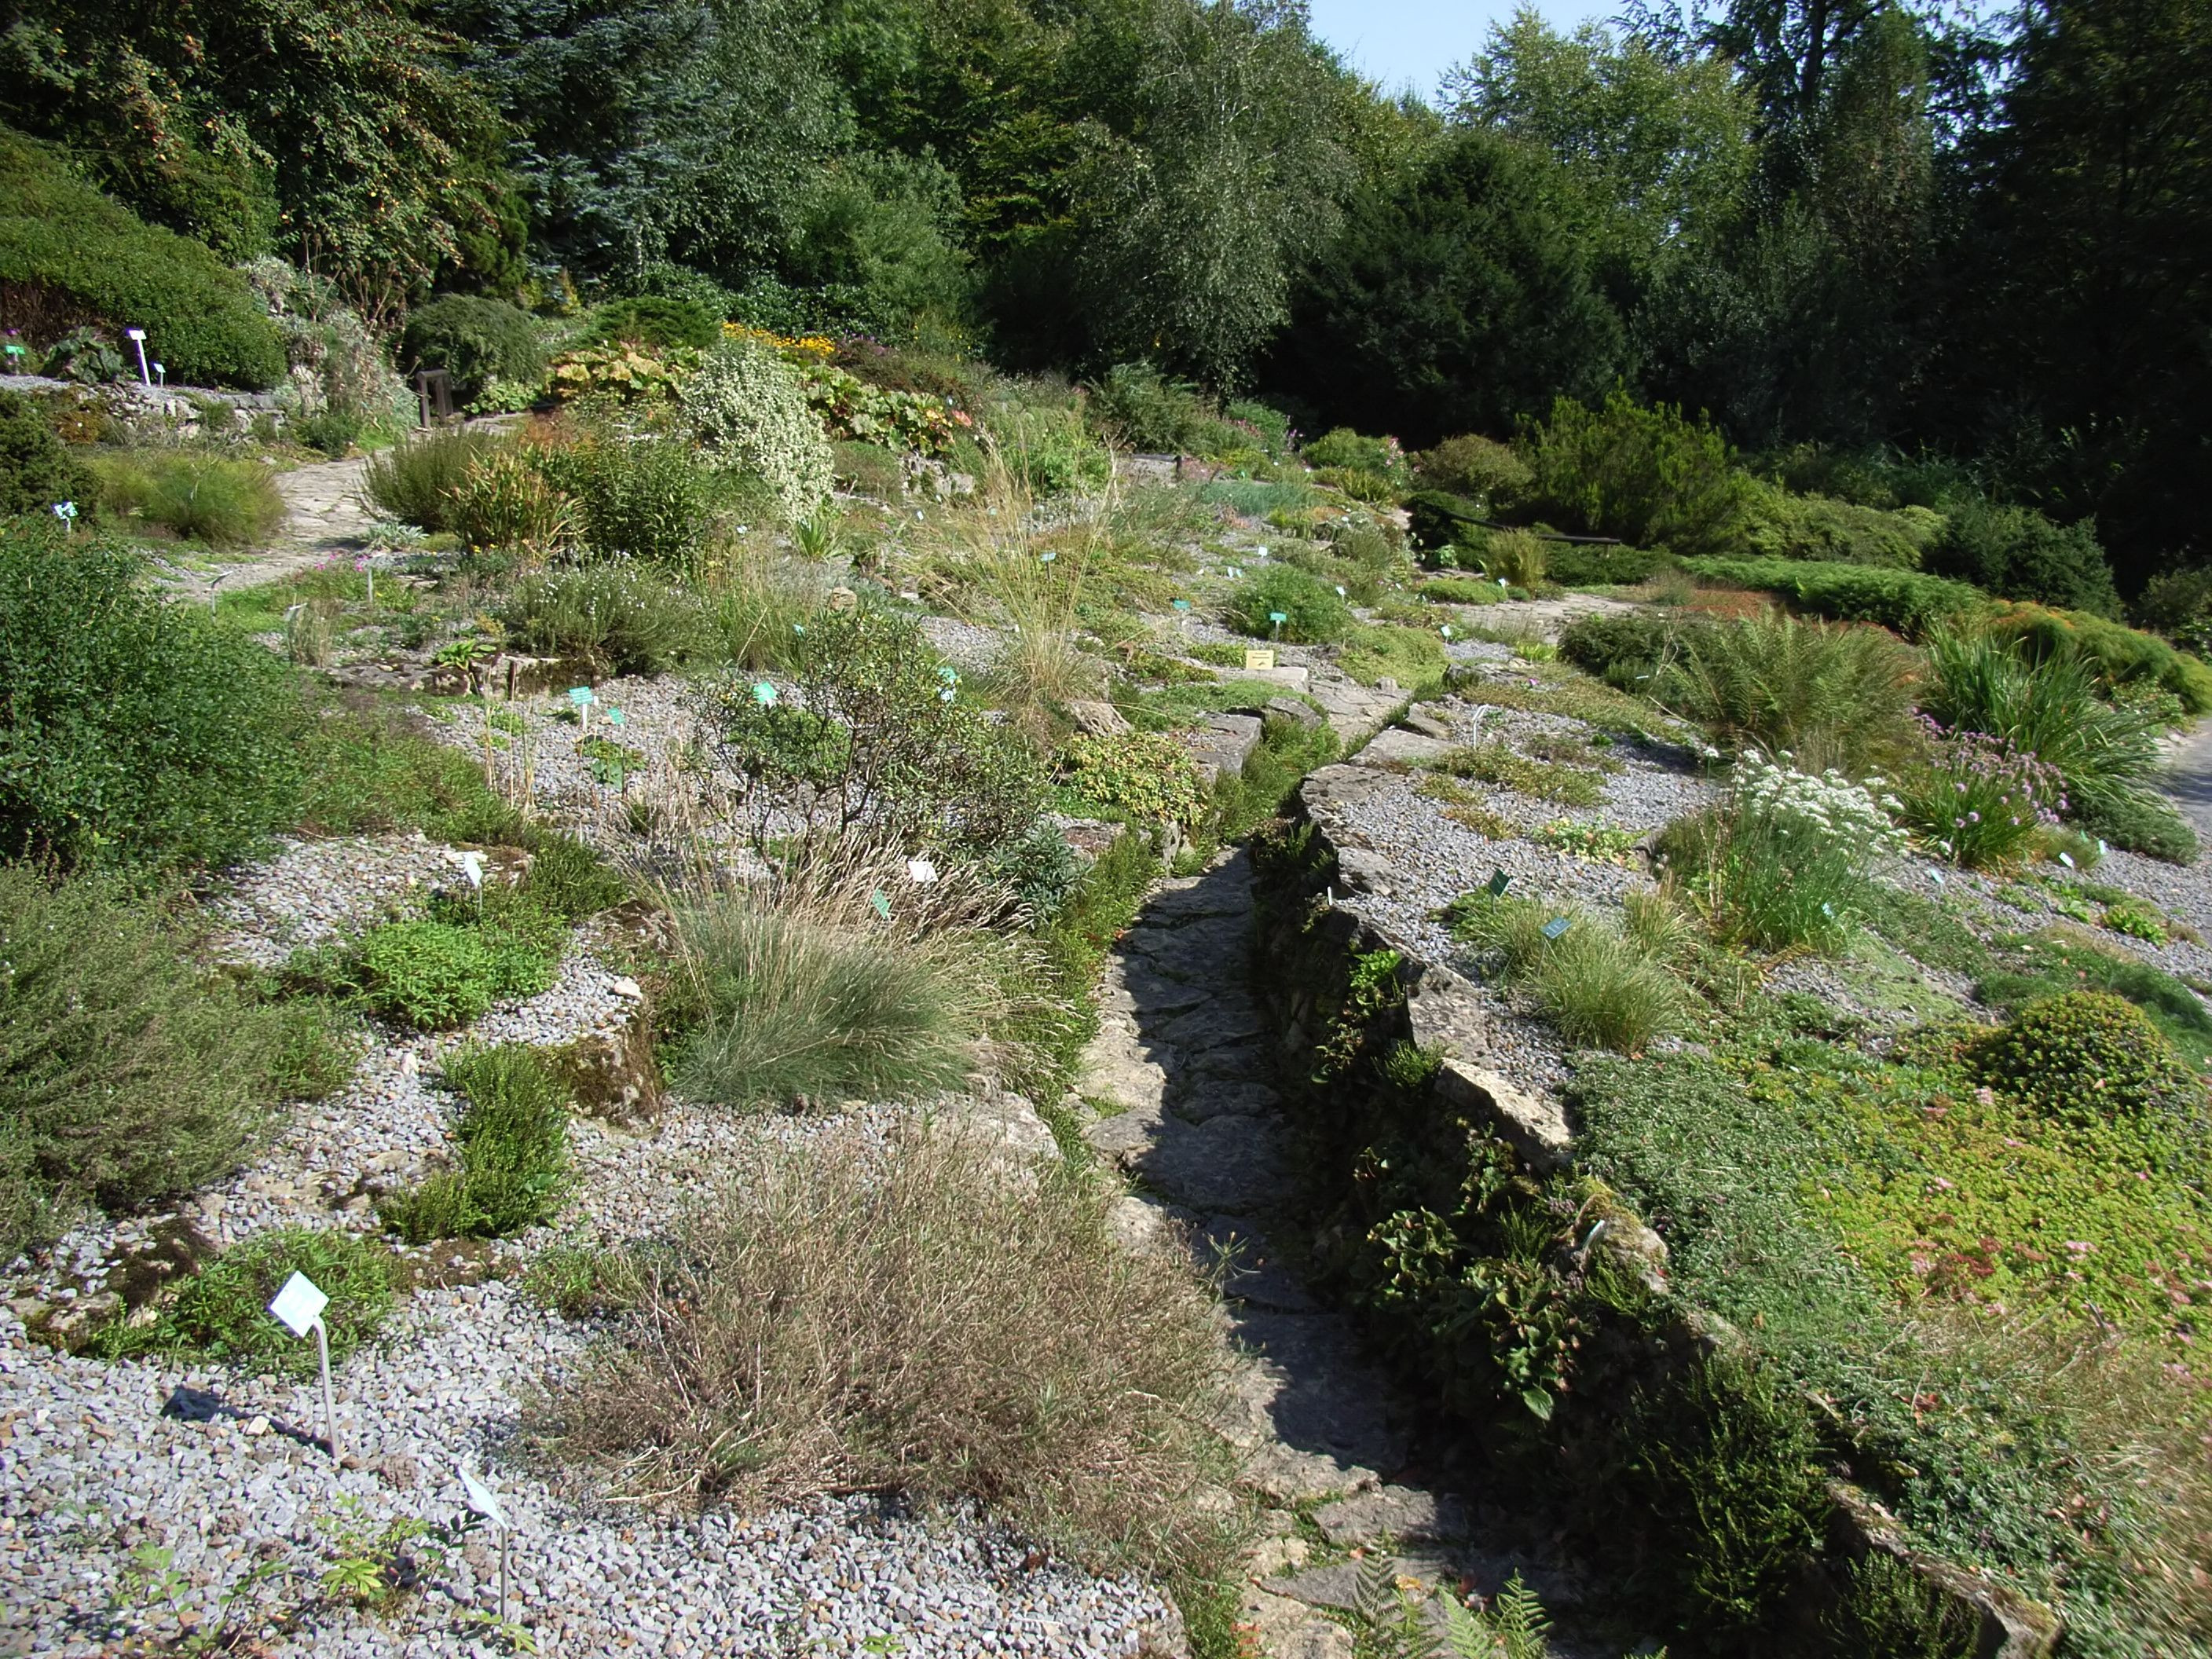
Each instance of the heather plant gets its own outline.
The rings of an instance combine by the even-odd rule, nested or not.
[[[1347,604],[1328,586],[1305,572],[1279,563],[1248,574],[1229,597],[1224,608],[1225,619],[1241,632],[1255,637],[1301,643],[1322,643],[1344,639],[1356,625]]]
[[[1901,768],[1889,786],[1899,819],[1948,860],[1966,868],[1982,869],[2014,866],[2033,853],[2067,806],[2063,782],[2057,770],[2002,738],[1976,732],[1948,732],[1926,720],[1929,740],[1924,757]]]
[[[682,390],[682,405],[694,434],[717,465],[752,477],[763,485],[785,520],[795,522],[811,515],[831,493],[832,458],[821,422],[809,405],[804,386],[795,371],[772,350],[750,339],[732,339],[708,355]]]
[[[1686,419],[1678,407],[1639,405],[1626,391],[1617,389],[1595,411],[1565,396],[1555,400],[1549,421],[1528,426],[1518,446],[1532,470],[1529,499],[1539,508],[1557,514],[1595,533],[1616,536],[1643,546],[1662,543],[1680,554],[1727,551],[1739,541],[1753,490],[1751,480],[1737,468],[1727,441],[1710,423]]]
[[[443,1238],[503,1237],[550,1220],[558,1210],[568,1181],[567,1130],[569,1093],[549,1054],[526,1046],[506,1044],[485,1048],[464,1048],[442,1061],[446,1081],[463,1099],[453,1127],[455,1164],[380,1202],[378,1214],[386,1227],[416,1245]]]

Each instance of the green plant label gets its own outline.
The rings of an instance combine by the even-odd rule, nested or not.
[[[1495,869],[1487,884],[1487,890],[1493,897],[1503,896],[1510,884],[1510,877],[1503,869]]]
[[[1573,925],[1572,918],[1565,916],[1553,918],[1540,930],[1542,937],[1548,941],[1555,941],[1565,934]]]
[[[589,705],[596,700],[591,688],[580,686],[570,690],[567,694],[569,701],[580,709]]]
[[[1287,613],[1280,611],[1272,611],[1267,614],[1271,622],[1279,625],[1288,620]]]
[[[755,702],[764,708],[773,704],[777,701],[778,694],[776,687],[770,683],[763,681],[755,684],[752,692]]]
[[[1191,609],[1191,603],[1186,599],[1178,599],[1171,601],[1172,608],[1180,613],[1188,613]]]
[[[891,914],[890,907],[886,895],[878,888],[871,894],[870,902],[872,907],[882,920],[890,921]]]

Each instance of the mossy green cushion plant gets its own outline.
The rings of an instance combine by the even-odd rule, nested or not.
[[[2083,990],[2031,1004],[2009,1024],[1967,1048],[1964,1058],[1977,1081],[2017,1096],[2060,1121],[2080,1126],[2164,1118],[2175,1127],[2201,1123],[2205,1108],[2205,1086],[2144,1012],[2118,995]]]
[[[1070,790],[1083,799],[1134,823],[1194,823],[1204,808],[1205,796],[1197,764],[1190,750],[1171,733],[1133,732],[1118,735],[1079,734],[1062,748],[1059,757]]]
[[[447,1082],[464,1097],[453,1126],[457,1164],[380,1203],[378,1214],[386,1226],[415,1245],[442,1238],[504,1237],[551,1220],[568,1187],[567,1128],[570,1092],[547,1053],[522,1045],[464,1048],[442,1062]]]
[[[1250,636],[1295,643],[1328,643],[1347,637],[1356,623],[1347,603],[1330,586],[1304,571],[1278,563],[1248,574],[1224,604],[1224,619],[1237,630]]]
[[[287,357],[276,331],[246,283],[199,242],[147,224],[75,172],[61,150],[0,126],[0,283],[52,299],[100,319],[119,341],[125,327],[144,328],[149,356],[164,361],[170,382],[266,389],[284,376]]]

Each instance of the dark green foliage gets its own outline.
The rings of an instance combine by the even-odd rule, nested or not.
[[[2116,696],[2155,690],[2177,699],[2184,714],[2212,714],[2212,667],[2159,638],[2086,612],[2057,611],[2022,602],[2002,608],[1986,624],[2030,662],[2042,664],[2064,656],[2077,659],[2092,672],[2103,690]]]
[[[1944,532],[1928,549],[1922,564],[1931,574],[1962,578],[2000,596],[2116,618],[2121,605],[2110,568],[2090,521],[2060,526],[2032,508],[1993,505],[1977,497],[1946,502]]]
[[[1482,128],[1463,128],[1430,151],[1421,164],[1387,173],[1353,199],[1337,240],[1316,261],[1293,307],[1293,325],[1277,348],[1273,378],[1341,419],[1370,431],[1396,430],[1413,441],[1432,441],[1451,432],[1510,429],[1516,418],[1542,411],[1558,392],[1595,400],[1613,380],[1626,356],[1621,322],[1589,276],[1585,256],[1547,204],[1540,162],[1516,144]]]
[[[93,482],[33,404],[20,393],[0,393],[0,517],[46,512],[57,504],[73,501],[89,512]]]
[[[197,242],[146,224],[72,172],[58,151],[0,127],[0,283],[11,291],[10,311],[53,319],[44,333],[51,339],[70,324],[96,320],[118,333],[126,325],[146,328],[149,354],[162,360],[173,383],[266,388],[278,381],[286,368],[283,346],[247,284]]]
[[[83,534],[68,538],[51,518],[0,525],[0,848],[9,856],[48,852],[69,863],[222,863],[285,820],[297,789],[297,705],[289,673],[271,653],[219,626],[201,609],[166,602],[140,583],[138,558],[122,546]]]
[[[1756,490],[1747,523],[1746,539],[1750,554],[1761,558],[1832,561],[1888,568],[1918,569],[1930,548],[1948,532],[1948,521],[1942,515],[1919,507],[1889,512],[1815,495],[1792,494],[1771,488]]]
[[[1547,541],[1544,544],[1546,574],[1549,580],[1565,586],[1630,585],[1646,581],[1662,569],[1671,568],[1671,561],[1664,553],[1656,550]]]
[[[482,767],[465,752],[424,736],[400,708],[365,700],[350,702],[332,700],[311,709],[298,739],[300,775],[295,809],[301,829],[317,835],[365,834],[396,830],[418,830],[443,841],[489,842],[521,841],[526,834],[516,812],[494,797],[484,785]]]
[[[1527,463],[1510,446],[1475,434],[1451,437],[1412,458],[1414,477],[1422,488],[1465,497],[1492,511],[1512,507],[1527,491],[1534,480]]]
[[[1522,444],[1533,475],[1528,500],[1538,512],[1558,514],[1577,529],[1620,538],[1641,545],[1662,544],[1680,554],[1710,554],[1732,550],[1742,538],[1753,492],[1752,482],[1737,468],[1728,442],[1707,421],[1686,419],[1676,407],[1644,405],[1618,388],[1595,410],[1564,396],[1556,400],[1546,422],[1528,425]]]
[[[304,1273],[331,1297],[323,1316],[334,1367],[373,1335],[393,1307],[389,1256],[379,1240],[342,1230],[291,1227],[259,1233],[225,1250],[197,1276],[185,1281],[155,1323],[143,1328],[112,1327],[104,1345],[116,1356],[154,1354],[240,1364],[253,1370],[311,1377],[318,1367],[317,1343],[296,1338],[267,1312],[269,1304],[294,1272]]]
[[[1248,575],[1231,594],[1224,605],[1224,619],[1249,636],[1300,643],[1324,643],[1346,637],[1355,623],[1346,603],[1328,586],[1303,570],[1272,563],[1264,569]],[[1286,617],[1281,623],[1272,620],[1276,612]]]
[[[372,458],[364,472],[363,490],[372,505],[392,519],[434,532],[453,528],[449,517],[452,494],[460,486],[472,465],[496,450],[498,441],[487,432],[461,428],[433,433],[403,441]]]
[[[1878,1656],[1882,1659],[1976,1659],[1980,1651],[1980,1620],[1961,1602],[1941,1591],[1886,1550],[1875,1549],[1850,1566],[1845,1594],[1838,1607],[1824,1620],[1824,1634],[1838,1653]]]
[[[2015,1016],[2030,1005],[2075,990],[2098,991],[2121,997],[2141,1009],[2191,1065],[2201,1070],[2212,1060],[2212,1012],[2194,991],[2168,973],[2118,947],[2108,949],[2055,933],[2040,939],[2001,968],[1985,972],[1974,987],[1978,1000]],[[1931,958],[1915,949],[1912,953],[1924,963]]]
[[[714,483],[690,444],[677,439],[653,438],[631,441],[605,434],[571,448],[544,452],[539,465],[549,483],[575,498],[582,511],[586,544],[595,556],[635,558],[675,569],[684,569],[696,555],[714,508]]]
[[[500,300],[449,294],[410,313],[398,344],[398,358],[404,368],[443,368],[451,374],[458,399],[473,398],[492,379],[532,385],[544,374],[548,355],[530,315]]]
[[[596,312],[592,319],[592,337],[605,343],[621,342],[659,349],[678,347],[703,349],[720,343],[722,316],[710,306],[695,299],[641,295],[611,301]]]
[[[1890,762],[1909,746],[1916,661],[1911,653],[1881,630],[1844,628],[1785,617],[1747,618],[1680,631],[1670,659],[1650,688],[1667,708],[1701,725],[1723,748],[1794,757],[1795,769],[1815,775],[1832,766],[1856,777]]]
[[[600,676],[658,675],[705,651],[708,640],[696,597],[641,569],[615,563],[605,567],[554,573],[526,579],[515,588],[500,613],[510,644],[537,654],[581,659]]]
[[[189,939],[166,926],[157,908],[111,877],[80,876],[56,886],[34,868],[0,866],[0,1257],[40,1242],[88,1200],[121,1212],[228,1174],[270,1125],[279,1100],[327,1092],[348,1069],[319,1009],[310,1005],[262,1006],[229,981],[209,980],[188,961]]]
[[[1558,643],[1559,659],[1624,689],[1650,691],[1662,663],[1676,652],[1680,637],[1688,629],[1711,624],[1640,611],[1595,612],[1576,618],[1562,630]]]
[[[1698,557],[1684,561],[1693,574],[1712,583],[1771,592],[1784,599],[1802,612],[1839,620],[1875,623],[1915,638],[1937,623],[1987,610],[1987,596],[1964,583],[1920,573],[1814,562]]]
[[[2155,630],[2181,647],[2203,658],[2212,653],[2212,568],[2200,568],[2164,572],[2152,577],[2130,610],[2139,626]]]
[[[306,954],[288,965],[287,976],[294,984],[349,1000],[397,1024],[419,1030],[448,1030],[471,1023],[500,1000],[536,994],[552,985],[561,939],[557,928],[518,908],[476,921],[428,919],[393,921],[372,929],[350,945]]]
[[[2075,822],[2085,831],[2124,849],[2142,853],[2174,864],[2187,865],[2195,861],[2200,842],[2192,825],[2164,797],[2147,793],[2087,802],[2075,813]]]
[[[457,1168],[435,1173],[421,1184],[379,1205],[380,1219],[414,1245],[441,1238],[504,1237],[546,1222],[556,1213],[567,1184],[568,1090],[544,1052],[509,1043],[487,1048],[465,1048],[442,1062],[446,1080],[464,1099],[453,1126]]]
[[[1488,516],[1480,503],[1471,499],[1437,490],[1423,490],[1414,493],[1407,501],[1409,520],[1409,534],[1415,548],[1431,554],[1446,546],[1461,544],[1484,534],[1480,523]]]
[[[1966,1061],[1977,1080],[2021,1097],[2057,1119],[2085,1126],[2128,1119],[2165,1118],[2191,1125],[2202,1124],[2205,1104],[2204,1085],[2143,1010],[2119,996],[2103,992],[2075,991],[2027,1006],[2009,1024],[1967,1047]]]

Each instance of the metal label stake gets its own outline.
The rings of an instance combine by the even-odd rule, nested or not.
[[[322,1315],[330,1297],[303,1274],[295,1271],[269,1306],[269,1311],[296,1335],[303,1339],[312,1328],[318,1343],[321,1388],[329,1446],[334,1464],[341,1458],[331,1383],[327,1331]]]

